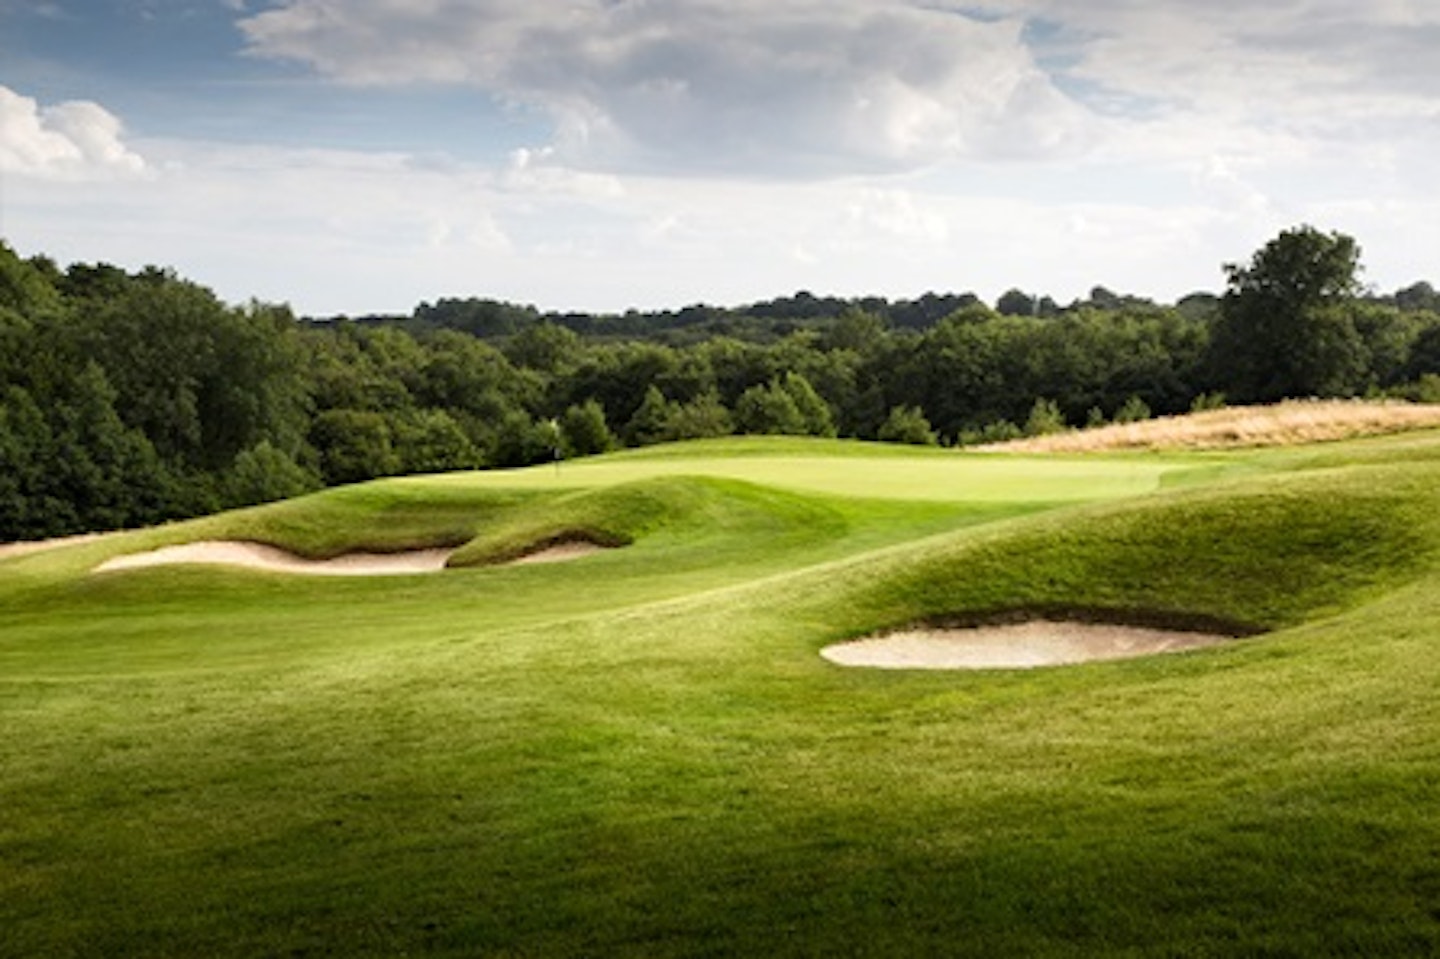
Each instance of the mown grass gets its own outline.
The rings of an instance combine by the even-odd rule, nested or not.
[[[561,474],[424,478],[380,484],[6,562],[0,573],[0,951],[10,955],[1278,955],[1428,954],[1440,947],[1440,826],[1430,810],[1440,778],[1440,463],[1430,442],[1327,449],[1324,461],[1123,457],[1073,462],[898,453],[809,444],[684,449],[562,467]],[[828,642],[909,620],[1039,606],[1215,617],[1275,631],[1197,654],[1035,671],[943,674],[844,670],[815,655]],[[313,552],[461,540],[501,552],[586,522],[624,533],[632,545],[567,565],[456,568],[431,576],[325,581],[205,568],[84,574],[102,556],[164,540],[246,535]]]

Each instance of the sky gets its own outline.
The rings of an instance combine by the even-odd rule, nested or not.
[[[1013,287],[1068,303],[1098,286],[1163,302],[1224,287],[1223,263],[1242,262],[1281,230],[1304,223],[1357,238],[1368,284],[1381,293],[1440,278],[1440,71],[1440,3],[1435,0],[966,0],[0,0],[0,236],[22,256],[172,268],[230,301],[288,303],[304,315],[403,313],[445,297],[489,297],[558,310],[615,311],[748,303],[805,290],[819,295],[915,297],[927,292],[975,292],[989,302]]]

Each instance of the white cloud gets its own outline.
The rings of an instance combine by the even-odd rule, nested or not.
[[[0,85],[0,171],[47,179],[74,180],[138,175],[146,170],[146,161],[122,142],[122,125],[119,119],[99,105],[88,101],[68,101],[44,109],[33,99],[21,95],[7,87]]]
[[[148,263],[171,266],[232,300],[287,300],[306,313],[408,312],[419,301],[470,294],[534,303],[546,308],[596,310],[743,303],[804,289],[846,295],[914,296],[925,291],[975,291],[990,301],[1011,286],[1069,301],[1098,284],[1163,300],[1223,284],[1220,263],[1242,259],[1282,227],[1305,221],[1353,233],[1379,265],[1366,276],[1388,290],[1427,276],[1426,252],[1440,247],[1440,212],[1435,203],[1406,205],[1399,191],[1343,201],[1323,194],[1283,208],[1256,196],[1251,174],[1219,161],[1201,167],[1163,200],[1103,198],[1102,172],[1084,164],[985,184],[985,164],[904,180],[863,178],[810,183],[630,176],[619,190],[557,189],[542,157],[540,178],[517,176],[514,164],[493,169],[414,161],[409,155],[146,142],[156,175],[128,183],[33,181],[7,193],[6,225],[14,241],[63,261],[104,260],[135,268]]]
[[[5,229],[21,243],[59,258],[168,264],[233,298],[285,299],[312,313],[406,311],[422,299],[471,294],[585,310],[748,302],[804,288],[847,295],[973,290],[990,300],[1012,286],[1069,300],[1095,285],[1165,299],[1223,284],[1220,263],[1242,259],[1281,229],[1304,221],[1354,234],[1364,248],[1369,278],[1384,290],[1433,276],[1440,231],[1432,165],[1440,150],[1440,76],[1426,66],[1440,27],[1440,8],[1430,2],[1285,0],[1258,9],[1248,0],[1086,0],[344,0],[217,0],[238,11],[254,56],[301,62],[335,83],[415,86],[406,107],[421,110],[430,84],[466,86],[551,117],[553,137],[490,127],[492,167],[438,154],[306,150],[125,139],[117,119],[94,104],[41,105],[0,87],[0,166],[28,174],[6,185]],[[365,123],[382,128],[391,97],[379,96]]]
[[[581,198],[612,198],[624,195],[624,188],[619,177],[575,170],[558,162],[553,148],[520,148],[513,151],[499,183],[508,189],[520,193],[566,195]]]
[[[1398,139],[1440,148],[1440,73],[1427,67],[1440,34],[1440,6],[1409,0],[1289,0],[1257,8],[1250,0],[1222,0],[1200,5],[1170,0],[703,0],[428,0],[406,4],[390,0],[287,0],[241,21],[254,56],[296,61],[337,82],[363,85],[464,84],[547,113],[555,126],[548,161],[564,167],[675,175],[764,174],[795,178],[893,173],[960,161],[1070,160],[1089,155],[1195,168],[1218,156],[1230,167],[1280,167],[1341,144]]]
[[[1166,110],[1203,113],[1315,132],[1341,132],[1357,120],[1386,116],[1394,118],[1434,118],[1440,77],[1427,66],[1440,32],[1440,6],[1414,0],[1294,0],[1258,5],[1248,0],[1213,0],[1204,4],[1101,0],[1078,4],[1065,0],[996,0],[985,5],[994,13],[1052,25],[1070,62],[1063,69],[1069,76],[1108,91],[1159,103]]]
[[[443,0],[398,5],[388,0],[355,0],[342,6],[326,0],[292,0],[242,21],[253,55],[304,62],[329,78],[352,84],[470,84],[499,98],[541,107],[555,119],[558,148],[571,162],[606,163],[616,167],[800,174],[908,169],[957,156],[1047,156],[1074,152],[1088,143],[1087,114],[1056,89],[1030,56],[1019,21],[982,21],[930,4],[852,0],[674,0],[668,2]]]

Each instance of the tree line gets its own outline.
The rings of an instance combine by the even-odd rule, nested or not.
[[[1425,282],[1384,297],[1364,293],[1359,284],[1359,250],[1352,238],[1302,227],[1281,233],[1245,263],[1228,265],[1223,296],[1195,295],[1169,306],[1098,289],[1069,307],[1011,290],[992,308],[970,294],[923,297],[915,301],[845,300],[803,294],[737,309],[701,308],[624,316],[544,315],[530,307],[473,299],[421,304],[409,318],[300,320],[285,305],[227,305],[201,285],[154,267],[131,273],[107,264],[59,266],[44,256],[24,259],[0,243],[0,541],[140,525],[282,498],[330,485],[396,474],[524,465],[629,446],[738,433],[840,436],[894,442],[960,444],[1282,397],[1387,394],[1440,402],[1440,296]]]

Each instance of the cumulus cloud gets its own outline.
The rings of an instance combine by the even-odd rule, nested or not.
[[[469,84],[499,99],[541,108],[555,119],[557,148],[568,158],[619,166],[683,164],[685,170],[848,173],[912,168],[955,157],[1044,156],[1075,152],[1088,143],[1088,114],[1050,83],[1029,52],[1018,19],[976,19],[936,3],[860,0],[563,0],[542,5],[525,0],[438,0],[404,5],[378,0],[292,0],[241,21],[252,55],[303,62],[333,80],[355,84]]]
[[[0,170],[47,179],[72,180],[136,175],[145,172],[145,160],[122,142],[122,125],[119,119],[99,105],[89,101],[70,101],[42,108],[36,100],[21,95],[7,87],[0,85]]]
[[[1408,0],[1378,0],[1357,5],[1351,0],[1293,0],[1257,6],[1249,0],[1214,0],[1205,4],[1094,0],[1081,4],[1063,0],[982,0],[980,7],[992,14],[1047,25],[1046,40],[1060,48],[1066,75],[1103,91],[1155,103],[1169,111],[1193,111],[1254,122],[1278,124],[1314,133],[1341,132],[1361,118],[1434,119],[1440,76],[1426,66],[1440,34],[1440,6]]]

